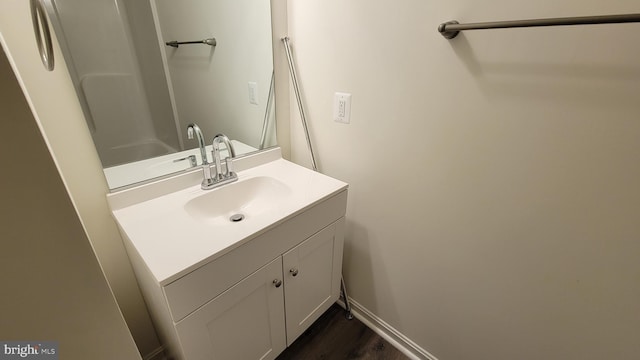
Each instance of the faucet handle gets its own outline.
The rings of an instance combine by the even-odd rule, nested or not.
[[[233,172],[233,161],[231,157],[230,156],[225,159],[226,171],[226,176],[232,176]]]

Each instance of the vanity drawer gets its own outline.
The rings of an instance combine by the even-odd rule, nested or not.
[[[347,191],[345,190],[319,203],[237,248],[173,282],[167,285],[163,289],[173,321],[178,322],[192,312],[277,257],[332,223],[344,216],[346,207]]]

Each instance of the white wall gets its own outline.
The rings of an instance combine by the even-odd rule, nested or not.
[[[139,349],[142,354],[147,354],[157,348],[159,344],[129,262],[116,225],[111,216],[106,200],[107,186],[99,159],[57,43],[54,47],[57,67],[53,73],[45,71],[40,61],[34,39],[28,2],[21,0],[8,0],[0,2],[0,32],[6,43],[8,55],[15,61],[17,72],[28,94],[36,115],[54,158],[107,279]],[[40,181],[45,189],[48,185],[48,178],[44,177]],[[19,132],[11,135],[19,138]],[[14,156],[20,154],[14,149]]]
[[[640,47],[637,40],[638,24],[468,32],[449,42],[436,32],[439,23],[454,19],[466,22],[639,12],[637,1],[589,2],[574,0],[550,1],[418,1],[311,0],[288,2],[289,27],[314,143],[321,171],[350,183],[344,271],[350,297],[440,360],[636,359],[640,353],[638,305],[640,301],[640,106]],[[333,92],[353,93],[351,125],[342,125],[332,121]],[[309,160],[296,109],[292,108],[292,159],[307,165]]]
[[[0,124],[0,161],[3,165],[3,174],[0,178],[0,228],[1,234],[0,271],[3,275],[0,302],[1,315],[0,340],[53,341],[58,342],[57,355],[65,359],[137,359],[141,358],[94,253],[56,167],[2,47],[0,46],[0,106],[2,113]]]

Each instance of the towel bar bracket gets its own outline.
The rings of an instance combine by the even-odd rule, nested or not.
[[[447,30],[445,26],[450,25],[459,24],[459,22],[455,20],[453,20],[440,24],[438,30],[442,36],[443,36],[447,39],[452,39],[456,37],[460,32],[459,30]]]

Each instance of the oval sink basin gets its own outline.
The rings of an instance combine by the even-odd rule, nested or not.
[[[196,219],[215,225],[245,221],[264,213],[276,210],[280,201],[291,193],[291,189],[279,180],[269,177],[259,176],[226,185],[219,188],[204,192],[199,196],[188,201],[184,207],[187,213]],[[242,215],[242,220],[238,221],[238,216],[231,220],[234,215]]]

